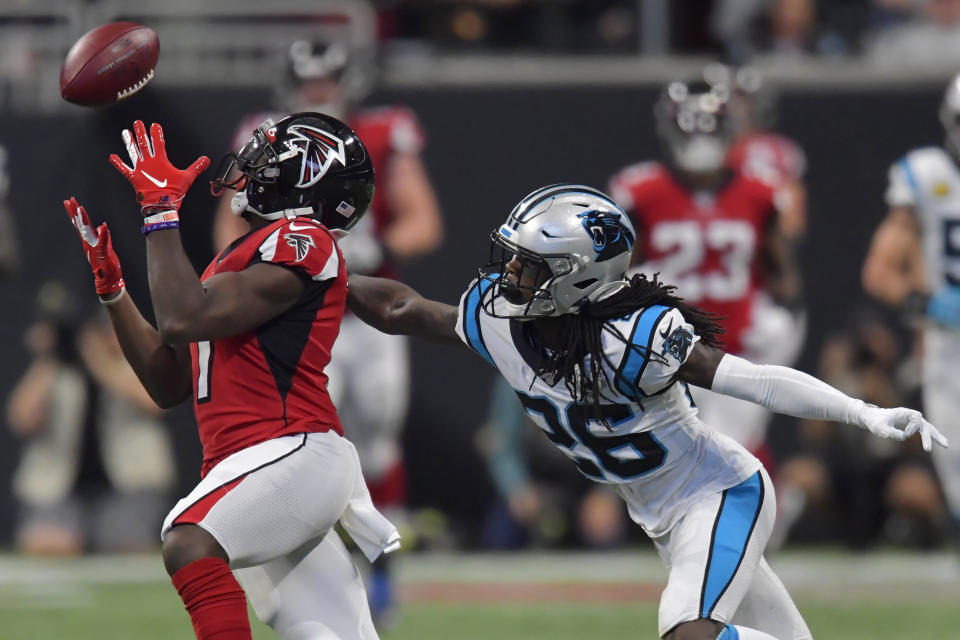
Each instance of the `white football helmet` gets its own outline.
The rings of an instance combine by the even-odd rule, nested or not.
[[[635,239],[635,231],[629,218],[606,194],[587,186],[575,184],[555,184],[534,191],[519,202],[502,225],[491,234],[491,260],[480,269],[480,277],[493,283],[485,291],[482,307],[486,313],[499,317],[531,319],[577,313],[584,302],[605,299],[629,285],[623,276],[629,266]],[[519,276],[509,271],[506,266],[516,258],[524,266]],[[498,296],[503,298],[503,304],[494,304]]]
[[[946,147],[955,158],[960,159],[960,73],[951,80],[947,87],[940,107],[939,118],[946,134]]]

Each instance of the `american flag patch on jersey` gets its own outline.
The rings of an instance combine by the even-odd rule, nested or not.
[[[340,214],[346,217],[352,216],[355,211],[354,207],[345,202],[341,201],[341,203],[336,207],[336,211]]]

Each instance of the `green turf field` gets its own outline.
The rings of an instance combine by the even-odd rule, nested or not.
[[[615,555],[411,556],[402,559],[399,571],[406,603],[394,629],[383,633],[384,640],[483,639],[583,640],[593,638],[655,638],[656,595],[663,577],[655,557],[648,552]],[[93,639],[191,640],[189,621],[172,587],[163,578],[157,558],[89,558],[76,561],[27,561],[11,558],[0,560],[0,638],[6,640]],[[960,619],[960,574],[956,560],[948,555],[924,556],[885,554],[852,557],[841,554],[796,553],[774,561],[818,639],[871,640],[917,638],[932,640],[960,638],[956,626]],[[254,637],[263,640],[275,636],[256,622]]]

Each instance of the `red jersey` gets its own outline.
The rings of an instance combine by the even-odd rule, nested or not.
[[[725,348],[737,354],[743,350],[743,334],[750,326],[755,295],[763,286],[763,278],[759,263],[760,251],[767,228],[777,214],[773,189],[765,183],[735,172],[728,182],[716,191],[693,192],[681,185],[665,167],[658,163],[643,163],[625,168],[613,177],[610,187],[612,196],[631,216],[638,235],[635,253],[643,259],[641,269],[646,273],[660,273],[662,281],[676,285],[680,296],[703,310],[723,316]]]
[[[257,263],[270,263],[294,270],[308,283],[303,296],[293,307],[254,330],[226,338],[190,344],[194,386],[194,409],[204,455],[203,474],[226,456],[260,442],[294,433],[334,431],[342,435],[342,428],[327,390],[326,366],[341,323],[347,295],[347,274],[332,235],[322,224],[308,217],[277,221],[246,234],[221,252],[201,275],[204,281],[221,273],[241,271]]]
[[[361,140],[368,151],[372,160],[378,186],[368,213],[350,233],[354,235],[371,232],[381,243],[384,232],[393,222],[395,213],[390,207],[385,186],[389,183],[390,161],[395,154],[420,153],[425,145],[424,133],[414,113],[406,107],[391,106],[360,110],[351,115],[346,121]],[[234,151],[239,150],[250,138],[254,129],[267,118],[280,119],[287,114],[275,112],[260,112],[246,117],[236,132],[231,146]],[[370,274],[382,277],[396,277],[393,265],[385,263]]]
[[[806,161],[804,152],[795,141],[776,133],[759,131],[747,135],[736,142],[729,150],[726,158],[728,166],[739,172],[778,188],[786,182],[801,179],[805,173]]]

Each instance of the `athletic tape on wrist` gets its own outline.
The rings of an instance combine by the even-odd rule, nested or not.
[[[100,304],[106,306],[111,306],[115,304],[125,295],[126,291],[125,287],[122,287],[119,292],[115,297],[105,301],[102,297],[99,297]]]
[[[144,226],[152,225],[156,223],[174,221],[179,221],[178,211],[174,209],[175,210],[164,210],[144,217],[142,221]]]
[[[168,222],[163,222],[155,224],[142,226],[141,229],[142,234],[146,235],[154,231],[165,229],[179,228],[179,221],[170,221]]]

